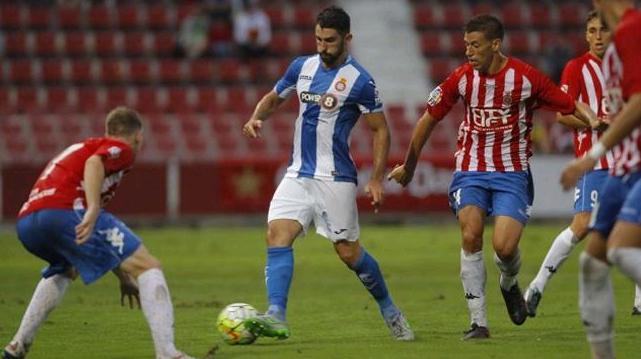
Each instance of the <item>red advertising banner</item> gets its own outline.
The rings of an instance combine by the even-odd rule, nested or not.
[[[107,210],[119,215],[161,217],[175,215],[178,219],[182,216],[226,214],[258,213],[267,211],[271,198],[287,167],[287,160],[253,158],[248,160],[227,160],[207,163],[137,164],[132,171],[125,176],[114,198],[107,206]],[[453,158],[423,158],[417,167],[413,181],[404,189],[394,182],[385,181],[386,199],[381,210],[401,212],[448,211],[447,189],[450,183],[454,167]],[[1,168],[2,219],[14,219],[21,205],[27,197],[33,183],[44,166],[20,165],[12,165]],[[362,188],[369,179],[371,171],[371,161],[357,160],[359,171],[359,207],[363,212],[372,207]],[[402,159],[393,159],[388,164],[389,170]]]
[[[215,163],[185,164],[181,165],[181,195],[180,214],[238,213],[256,213],[267,211],[271,198],[287,167],[287,162],[271,159],[266,160],[236,161],[223,161]],[[422,160],[415,172],[414,180],[404,189],[394,182],[384,182],[387,197],[382,210],[410,212],[417,211],[448,211],[447,190],[451,181],[454,165],[453,158],[427,158]],[[359,171],[359,207],[362,211],[371,206],[370,202],[365,195],[363,189],[371,174],[371,162],[356,160]],[[389,161],[389,168],[393,167],[399,161]]]
[[[133,170],[125,176],[113,199],[107,205],[106,210],[121,215],[139,215],[164,216],[167,211],[167,183],[166,178],[167,166],[162,164],[136,164]],[[13,165],[1,167],[2,198],[1,205],[2,219],[14,219],[23,203],[27,199],[32,186],[46,164],[38,165]]]

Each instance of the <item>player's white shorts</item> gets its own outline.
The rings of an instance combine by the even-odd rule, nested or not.
[[[313,220],[317,233],[335,242],[342,240],[356,241],[360,233],[358,222],[358,214],[356,200],[357,186],[351,182],[326,181],[310,178],[296,178],[284,177],[275,192],[271,202],[268,214],[268,222],[278,219],[290,219],[298,221],[303,227],[304,236],[307,232],[307,228]]]

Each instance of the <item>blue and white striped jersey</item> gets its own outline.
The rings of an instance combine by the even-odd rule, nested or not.
[[[357,170],[349,151],[349,138],[351,130],[362,113],[379,112],[383,110],[383,105],[379,98],[375,82],[368,72],[350,56],[341,66],[331,69],[323,68],[319,54],[307,57],[299,57],[292,62],[284,75],[277,83],[274,90],[282,99],[296,91],[300,103],[299,112],[295,125],[293,148],[291,161],[286,173],[286,177],[305,177],[336,181],[357,182]]]

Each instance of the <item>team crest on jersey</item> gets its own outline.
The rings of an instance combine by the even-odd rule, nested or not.
[[[107,150],[108,154],[109,152],[110,158],[117,158],[120,154],[122,151],[121,147],[113,146]]]
[[[440,102],[442,98],[442,90],[440,86],[434,89],[430,94],[427,102],[429,106],[434,106]]]
[[[565,84],[563,85],[562,85],[560,89],[565,93],[568,93],[568,86],[569,85]]]
[[[347,79],[345,78],[341,78],[335,83],[334,88],[335,90],[340,92],[344,91],[347,87]]]
[[[505,107],[510,107],[512,104],[512,92],[510,91],[506,91],[504,94],[502,99],[504,108]]]

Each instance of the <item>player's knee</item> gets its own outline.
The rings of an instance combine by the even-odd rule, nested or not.
[[[351,267],[355,265],[358,261],[360,257],[360,252],[358,247],[348,246],[335,246],[336,252],[341,260],[347,265]]]
[[[483,243],[482,234],[482,227],[480,230],[477,226],[468,224],[461,227],[462,243],[463,248],[468,252],[474,253],[480,251],[482,248],[482,241]]]
[[[517,252],[518,246],[514,244],[509,241],[500,241],[493,244],[496,255],[500,260],[504,262],[508,262],[512,260],[516,256]]]
[[[291,223],[294,221],[275,220],[277,221],[270,222],[268,226],[266,242],[269,247],[274,247],[291,246],[294,240],[300,231],[300,226],[296,223]]]
[[[75,268],[71,268],[62,274],[72,280],[75,280],[78,276],[79,275],[76,269]]]
[[[590,216],[586,212],[586,215],[576,215],[574,218],[570,227],[572,231],[576,237],[579,241],[586,237],[588,232],[589,222]]]

